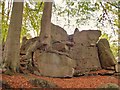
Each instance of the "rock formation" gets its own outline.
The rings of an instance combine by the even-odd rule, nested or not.
[[[77,64],[76,71],[80,73],[84,73],[89,71],[92,70],[96,70],[101,69],[101,66],[99,61],[98,54],[97,50],[96,43],[98,40],[101,34],[101,32],[97,30],[83,30],[85,31],[78,32],[78,31],[74,33],[73,38],[73,42],[75,43],[74,46],[70,49],[70,53],[71,59],[72,57],[75,61],[76,59]]]
[[[94,71],[102,69],[109,69],[118,72],[118,70],[114,66],[118,67],[118,65],[116,66],[116,62],[114,57],[111,52],[108,41],[105,40],[107,39],[100,39],[99,41],[99,37],[101,36],[101,32],[98,30],[84,30],[80,32],[78,29],[79,28],[76,28],[74,34],[70,35],[67,35],[66,31],[62,28],[56,25],[52,24],[52,33],[51,37],[52,41],[51,42],[52,46],[51,48],[47,50],[42,46],[40,40],[39,42],[39,37],[37,37],[27,40],[25,37],[23,40],[24,42],[22,43],[21,50],[21,69],[24,71],[26,69],[35,74],[40,75],[52,77],[73,77],[73,75],[78,75],[87,73],[91,71]]]

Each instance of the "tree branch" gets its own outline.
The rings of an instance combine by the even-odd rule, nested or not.
[[[105,13],[107,15],[109,23],[110,23],[112,26],[112,22],[108,14],[106,9],[102,3],[101,1],[100,3],[103,9],[104,13],[103,14]],[[114,36],[115,35],[115,31],[113,27],[113,26],[110,27],[113,29]]]
[[[119,9],[120,9],[120,7],[113,4],[109,2],[106,2],[109,4]]]

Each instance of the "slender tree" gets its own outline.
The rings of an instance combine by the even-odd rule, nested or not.
[[[41,22],[41,26],[40,39],[41,43],[46,46],[46,48],[50,47],[51,45],[51,21],[52,7],[52,2],[45,2],[44,4],[44,8]]]
[[[5,46],[4,55],[3,54],[4,65],[6,68],[7,69],[6,72],[7,73],[9,72],[14,73],[16,72],[18,67],[19,67],[20,47],[20,37],[22,22],[23,6],[23,2],[15,2],[18,0],[14,0],[13,4],[11,17],[10,19],[10,23],[9,25],[7,38]]]

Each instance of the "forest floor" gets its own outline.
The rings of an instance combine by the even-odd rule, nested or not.
[[[102,85],[109,83],[114,83],[120,86],[120,77],[110,76],[102,76],[98,75],[94,76],[84,76],[69,78],[56,78],[44,77],[31,74],[19,74],[18,72],[18,74],[10,76],[9,75],[1,74],[0,73],[0,77],[3,77],[0,80],[1,81],[5,81],[11,86],[9,87],[16,88],[35,88],[31,83],[30,85],[29,80],[33,78],[41,79],[46,80],[55,84],[61,88],[96,88]]]

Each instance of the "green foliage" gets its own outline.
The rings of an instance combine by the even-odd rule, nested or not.
[[[110,47],[114,56],[117,57],[118,57],[118,45],[115,43],[111,44],[110,43]]]
[[[105,33],[103,33],[100,38],[106,38],[109,42],[110,38],[109,35]]]
[[[29,32],[32,30],[34,32],[34,36],[38,36],[40,31],[41,17],[42,17],[43,5],[45,5],[41,2],[36,2],[38,3],[32,2],[28,3],[26,2],[25,4],[23,16],[23,21],[22,34],[21,33],[22,36],[20,37],[27,35],[28,34],[29,37],[31,35],[27,33]],[[29,6],[33,5],[33,8]]]
[[[42,12],[44,4],[44,3],[39,2],[35,3],[37,2],[31,2],[27,1],[29,2],[25,2],[24,6],[23,17],[22,29],[21,34],[21,39],[19,40],[22,40],[22,37],[25,36],[28,38],[31,38],[32,37],[30,32],[34,32],[33,36],[34,34],[34,36],[38,36],[40,31],[40,26],[41,22]],[[11,9],[12,5],[12,1],[10,2],[10,0],[7,4],[5,1],[2,1],[0,5],[2,6],[2,12],[0,13],[2,17],[2,31],[1,29],[2,37],[2,41],[5,42],[6,40],[7,35],[8,31],[8,27],[10,19],[10,15],[11,11],[12,7]],[[10,4],[11,3],[11,5],[8,4]],[[7,6],[8,5],[10,6]],[[32,6],[34,7],[31,7]]]
[[[9,12],[11,8],[8,8],[7,12],[5,9],[5,2],[3,0],[1,3],[2,8],[2,12],[0,13],[2,17],[2,21],[1,19],[2,25],[1,31],[2,35],[2,40],[0,41],[5,42],[6,40],[8,29],[8,17],[9,19],[8,10]]]
[[[78,27],[82,24],[87,24],[84,22],[87,22],[93,15],[93,13],[91,13],[99,9],[98,5],[99,6],[96,2],[96,4],[92,4],[91,2],[84,2],[78,1],[74,2],[69,0],[64,1],[65,3],[65,5],[63,5],[59,6],[59,5],[54,6],[53,10],[53,14],[54,12],[57,17],[57,15],[61,17],[65,17],[65,21],[68,21],[67,25],[68,24],[69,25],[73,20],[70,18],[74,18],[75,19],[75,23],[76,27]],[[67,15],[67,19],[66,17]]]
[[[6,40],[8,29],[8,25],[6,21],[2,21],[2,41],[5,42]]]

